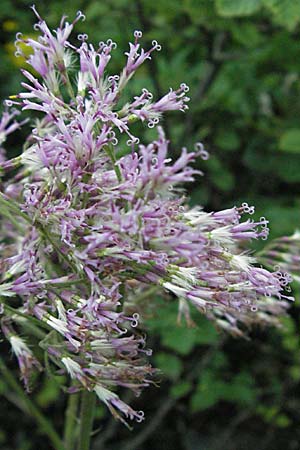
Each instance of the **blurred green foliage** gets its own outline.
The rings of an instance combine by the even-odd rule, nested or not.
[[[163,124],[171,142],[171,151],[175,156],[183,145],[191,148],[195,142],[201,140],[212,155],[207,163],[197,163],[206,176],[187,189],[192,204],[202,204],[205,208],[220,209],[246,201],[257,206],[257,214],[271,218],[271,237],[292,233],[299,226],[300,184],[300,51],[299,43],[300,0],[162,0],[156,3],[145,0],[92,0],[67,2],[53,1],[39,1],[36,8],[54,29],[63,14],[67,14],[71,21],[78,9],[83,10],[88,19],[77,26],[78,33],[88,31],[92,43],[111,38],[119,44],[109,68],[112,72],[120,70],[124,61],[123,55],[135,29],[143,29],[145,46],[155,38],[163,45],[163,51],[140,69],[130,88],[129,96],[146,86],[158,96],[185,81],[190,87],[190,110],[185,114],[169,114]],[[160,387],[148,390],[137,400],[131,399],[137,408],[145,410],[147,420],[132,433],[115,423],[101,406],[98,410],[99,433],[95,435],[94,449],[117,450],[253,450],[296,450],[300,448],[300,417],[299,308],[296,303],[281,330],[253,330],[250,340],[237,340],[220,334],[202,317],[195,315],[195,327],[176,326],[177,305],[157,298],[159,315],[152,313],[147,321],[148,334],[152,337],[149,345],[154,349],[153,363],[160,369]],[[26,63],[14,57],[13,37],[18,30],[32,36],[35,18],[30,8],[31,1],[2,0],[0,11],[1,40],[0,45],[0,95],[3,99],[19,90],[20,76],[18,68]],[[5,383],[1,381],[0,386],[3,402],[0,411],[0,449],[50,449]],[[64,400],[58,384],[41,376],[39,387],[32,395],[36,403],[51,417],[58,428],[62,429]],[[155,132],[145,127],[139,132],[146,142],[155,137]],[[22,136],[9,140],[11,151],[19,146]],[[8,363],[14,368],[14,362],[9,359]],[[3,353],[9,354],[4,344]]]

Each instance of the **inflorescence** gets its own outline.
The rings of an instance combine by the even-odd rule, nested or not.
[[[139,44],[143,33],[135,31],[134,42],[129,44],[125,66],[120,75],[107,75],[107,67],[116,44],[110,40],[95,47],[87,42],[87,35],[80,34],[78,47],[68,40],[76,22],[84,17],[80,11],[72,24],[63,19],[58,29],[52,32],[33,6],[38,22],[34,27],[39,33],[37,40],[17,34],[17,55],[22,54],[22,47],[29,46],[28,70],[23,70],[26,81],[21,84],[25,90],[9,99],[0,126],[1,145],[8,134],[22,125],[15,121],[16,109],[34,111],[37,116],[20,156],[8,160],[1,149],[1,166],[3,175],[14,168],[13,176],[3,182],[1,195],[2,275],[0,290],[2,301],[2,330],[18,360],[22,378],[29,390],[32,370],[42,368],[42,363],[20,334],[24,322],[30,319],[44,337],[40,344],[50,362],[69,375],[73,381],[71,391],[82,389],[94,391],[116,417],[143,420],[143,413],[135,411],[118,397],[115,387],[126,387],[137,393],[151,382],[154,370],[146,361],[150,353],[142,333],[143,319],[138,313],[142,310],[136,299],[154,287],[179,299],[179,316],[190,322],[190,306],[195,307],[222,328],[239,336],[253,323],[274,323],[287,307],[285,289],[290,281],[289,275],[278,270],[274,272],[255,266],[255,258],[245,251],[244,243],[253,239],[267,239],[269,223],[264,217],[257,221],[241,218],[255,211],[246,204],[221,211],[208,213],[199,208],[190,209],[187,205],[181,184],[193,181],[198,172],[191,165],[197,157],[207,159],[208,155],[202,144],[196,144],[193,152],[183,148],[180,157],[174,161],[168,156],[168,142],[162,129],[158,127],[157,139],[149,144],[139,144],[139,140],[131,131],[131,124],[137,121],[144,122],[151,128],[156,126],[166,111],[187,109],[187,86],[182,84],[156,101],[148,90],[144,89],[130,102],[122,102],[123,90],[140,65],[161,48],[155,40],[147,51]],[[118,139],[121,134],[127,135],[128,152],[117,159]],[[145,296],[143,302],[150,302],[152,298]]]

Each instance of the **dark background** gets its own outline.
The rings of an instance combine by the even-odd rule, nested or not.
[[[257,207],[257,217],[266,216],[271,222],[271,238],[293,233],[299,225],[300,187],[300,43],[299,38],[300,0],[162,0],[153,2],[145,0],[97,0],[64,2],[55,0],[50,2],[38,1],[36,7],[52,28],[57,27],[62,14],[67,14],[72,21],[78,8],[87,15],[86,21],[77,25],[76,32],[87,32],[92,43],[111,38],[119,45],[109,66],[110,73],[118,73],[125,61],[124,54],[136,28],[143,30],[145,48],[156,38],[162,46],[162,51],[141,67],[131,84],[132,94],[147,86],[157,97],[184,82],[190,86],[190,109],[185,113],[169,113],[162,123],[171,142],[171,152],[175,156],[183,145],[191,149],[199,139],[211,153],[210,161],[197,163],[206,175],[187,188],[191,204],[201,204],[208,210],[221,209],[246,202]],[[161,305],[161,314],[148,319],[149,344],[154,350],[153,363],[164,371],[159,387],[153,387],[144,392],[140,399],[127,398],[135,408],[145,410],[146,421],[131,432],[113,420],[102,406],[98,407],[93,450],[120,450],[300,450],[300,386],[299,309],[297,300],[281,329],[253,330],[249,339],[238,340],[220,334],[203,318],[196,317],[197,329],[187,329],[176,325],[177,306],[172,303]],[[23,60],[14,58],[14,37],[17,30],[34,37],[34,15],[29,7],[31,2],[2,0],[0,10],[0,97],[4,99],[20,90],[21,77],[17,67],[26,65]],[[0,448],[4,450],[51,449],[34,422],[4,381],[0,379],[1,404],[0,409]],[[60,392],[60,376],[54,381],[42,375],[32,396],[40,408],[53,420],[59,431],[63,425],[64,396]],[[8,149],[12,156],[20,150],[22,136],[8,139]],[[8,348],[3,341],[1,350],[12,370],[18,374]],[[153,131],[142,127],[137,131],[146,143],[155,136]]]

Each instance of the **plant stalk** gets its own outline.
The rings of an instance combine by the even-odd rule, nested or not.
[[[81,402],[80,423],[80,427],[79,440],[77,450],[90,450],[90,443],[91,437],[94,418],[96,398],[96,394],[94,392],[84,391],[82,393]]]
[[[79,399],[79,393],[69,395],[68,403],[65,415],[64,441],[65,446],[66,450],[74,450],[75,443],[77,434],[76,431],[77,414]]]

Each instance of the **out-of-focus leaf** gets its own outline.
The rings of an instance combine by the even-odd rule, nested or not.
[[[279,414],[275,421],[277,426],[281,427],[279,428],[284,428],[288,427],[291,423],[291,421],[286,414]]]
[[[192,21],[196,24],[204,23],[209,20],[210,20],[212,24],[215,20],[214,5],[213,1],[201,0],[182,0],[181,2],[183,6],[184,11],[189,15]]]
[[[300,366],[296,366],[298,365],[291,367],[289,371],[289,373],[293,380],[298,381],[300,380]]]
[[[170,379],[174,380],[178,379],[182,370],[183,365],[181,359],[180,359],[176,356],[169,353],[162,352],[160,353],[159,353],[154,356],[154,360],[157,367],[162,370],[163,374],[170,378]]]
[[[36,396],[36,400],[40,407],[46,407],[55,402],[58,398],[60,394],[60,389],[58,384],[57,381],[50,378],[45,377],[44,379],[44,383],[41,389],[37,395]]]
[[[196,336],[196,340],[197,344],[207,345],[211,345],[219,341],[219,336],[217,331],[213,324],[205,317],[201,316],[200,316],[196,318],[197,320],[197,327],[195,328]]]
[[[262,0],[264,5],[273,13],[275,21],[280,24],[285,26],[290,30],[294,29],[297,24],[300,20],[300,0]]]
[[[262,34],[254,23],[242,23],[234,22],[232,25],[231,30],[233,38],[240,44],[246,47],[253,48],[257,47],[259,45],[263,42],[264,38]]]
[[[243,372],[237,375],[230,380],[224,381],[216,376],[217,374],[211,370],[207,370],[201,377],[196,392],[191,399],[191,407],[193,411],[199,411],[210,407],[221,400],[235,403],[243,405],[252,405],[256,400],[256,392],[253,381],[250,375],[245,372]]]
[[[215,140],[215,144],[217,148],[219,148],[223,150],[232,151],[236,150],[240,145],[240,141],[239,137],[237,133],[231,130],[221,130],[216,136]]]
[[[192,397],[190,403],[190,407],[193,413],[194,412],[195,412],[207,409],[211,407],[216,404],[219,400],[219,398],[215,390],[213,389],[208,389],[201,391],[197,391]]]
[[[199,330],[184,327],[184,326],[179,327],[175,325],[171,328],[162,334],[162,342],[164,346],[173,350],[182,355],[186,355],[193,349],[196,344],[197,340],[197,333]]]
[[[191,383],[188,381],[183,381],[175,385],[170,389],[170,393],[171,397],[176,398],[180,398],[184,396],[188,393],[189,393],[192,387]]]
[[[222,191],[228,191],[232,189],[234,185],[234,178],[232,174],[224,164],[223,165],[221,160],[222,159],[220,159],[215,156],[216,157],[212,157],[208,164],[210,169],[210,174],[209,174],[215,186],[216,186]]]
[[[217,13],[225,17],[231,17],[246,16],[251,15],[257,12],[260,8],[262,4],[261,0],[216,0],[216,7]]]
[[[254,403],[256,399],[256,392],[254,388],[254,383],[249,374],[245,372],[238,374],[238,375],[223,386],[222,399],[239,404],[244,405],[249,405]]]
[[[287,130],[287,131],[283,133],[279,141],[279,146],[280,150],[287,152],[296,153],[300,153],[300,128],[295,128],[293,129]]]
[[[277,406],[266,406],[261,404],[257,406],[256,411],[257,413],[263,417],[266,422],[271,422],[278,413],[279,410]]]

